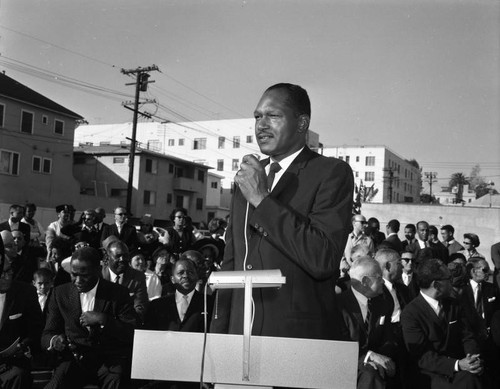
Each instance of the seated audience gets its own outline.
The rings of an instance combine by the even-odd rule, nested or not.
[[[144,318],[149,302],[146,283],[146,279],[144,273],[130,267],[130,254],[127,245],[121,241],[114,241],[107,246],[108,260],[108,264],[102,268],[102,279],[125,286],[128,290],[130,295],[134,301],[134,308],[143,323]]]
[[[416,269],[420,290],[420,294],[406,306],[402,313],[401,320],[405,343],[410,355],[416,376],[414,378],[417,388],[455,388],[481,388],[480,376],[483,372],[483,366],[478,345],[457,301],[449,298],[452,288],[450,271],[442,261],[430,258],[421,262]]]
[[[170,220],[174,223],[172,227],[167,228],[168,240],[166,245],[171,253],[178,258],[181,254],[191,248],[195,242],[196,238],[192,230],[187,223],[187,210],[183,208],[175,208],[170,215]]]
[[[162,293],[162,287],[161,282],[159,278],[154,272],[147,268],[146,258],[142,251],[137,249],[130,254],[131,257],[130,264],[133,269],[143,272],[146,278],[146,285],[147,289],[148,297],[150,301],[155,299],[161,297]]]
[[[154,268],[154,273],[159,277],[162,287],[162,295],[167,295],[175,292],[175,289],[171,281],[171,273],[173,265],[175,262],[175,258],[169,251],[166,247],[160,247],[153,253],[152,257]]]
[[[416,241],[415,237],[416,233],[416,226],[413,224],[407,224],[405,227],[404,231],[405,239],[406,240],[402,241],[404,249],[407,250],[407,248],[413,245]]]
[[[393,358],[396,352],[396,344],[390,323],[391,319],[391,308],[387,307],[382,296],[384,284],[380,267],[377,261],[369,257],[363,257],[356,260],[350,268],[351,283],[349,288],[337,296],[337,306],[341,320],[339,324],[343,340],[357,341],[359,345],[357,387],[361,389],[370,388],[385,388],[387,381],[396,375],[396,365]]]
[[[500,242],[497,242],[491,246],[491,259],[494,265],[493,282],[500,291]]]
[[[0,305],[2,309],[0,313],[1,318],[0,333],[0,350],[2,350],[0,376],[0,387],[11,389],[31,389],[32,379],[30,374],[31,368],[30,363],[31,351],[39,350],[40,337],[43,326],[41,310],[37,300],[36,291],[34,287],[25,283],[12,280],[12,271],[6,263],[5,257],[0,255]],[[15,245],[11,236],[5,243],[10,251]],[[8,235],[11,231],[2,231],[2,237]]]
[[[403,252],[404,248],[403,244],[399,238],[398,233],[400,228],[400,224],[398,220],[393,219],[388,222],[386,227],[387,237],[382,243],[383,244],[394,250],[400,254]]]
[[[89,246],[94,248],[99,249],[101,245],[100,236],[96,223],[97,219],[96,212],[92,209],[86,209],[82,214],[79,222],[73,224],[67,225],[61,228],[61,232],[69,237],[73,245],[79,242],[86,242]]]
[[[44,252],[40,251],[40,247],[28,246],[28,242],[25,240],[25,236],[20,230],[13,230],[11,233],[16,245],[17,250],[16,255],[10,258],[13,272],[13,279],[19,281],[31,284],[33,272],[39,267],[39,258],[37,254],[42,256]]]
[[[89,383],[97,383],[102,388],[115,388],[124,387],[130,375],[130,362],[134,329],[137,323],[137,317],[126,288],[100,278],[100,256],[98,251],[90,246],[74,251],[70,263],[72,282],[54,288],[49,304],[48,315],[42,337],[42,347],[59,353],[60,361],[47,388],[82,388]]]
[[[429,240],[428,238],[429,245],[433,251],[434,257],[442,260],[446,264],[448,263],[449,259],[448,249],[439,241],[438,235],[438,231],[437,227],[433,226],[429,226]]]
[[[9,214],[10,216],[8,220],[0,224],[0,231],[6,230],[11,232],[15,230],[21,231],[24,235],[26,243],[30,241],[30,228],[29,224],[27,224],[21,221],[24,216],[24,209],[21,205],[14,204],[9,207]]]
[[[374,217],[369,217],[367,227],[365,233],[369,236],[370,236],[376,248],[386,239],[386,237],[384,233],[380,231],[380,223],[378,219]]]
[[[140,229],[137,233],[138,242],[138,246],[146,258],[150,258],[155,250],[162,244],[159,241],[159,234],[154,230],[153,226],[154,220],[151,215],[147,214],[142,217],[140,224]]]
[[[138,243],[136,227],[131,224],[129,224],[127,220],[128,216],[128,212],[125,207],[118,206],[120,207],[115,208],[114,213],[115,223],[103,227],[103,231],[101,237],[103,242],[107,238],[112,235],[116,236],[119,240],[125,243],[130,251],[136,248]]]
[[[54,274],[54,287],[71,281],[70,275],[62,266],[63,260],[71,256],[72,253],[70,241],[61,237],[56,237],[52,242],[51,248],[48,255],[48,259],[47,263],[43,267],[49,268]]]
[[[61,230],[64,226],[72,224],[71,215],[73,211],[73,207],[67,204],[55,206],[56,212],[59,219],[49,224],[46,233],[46,246],[49,253],[52,246],[52,242],[55,237],[59,237],[63,239],[69,239],[70,237],[62,233]]]

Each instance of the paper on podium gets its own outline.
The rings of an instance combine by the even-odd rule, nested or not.
[[[242,381],[242,357],[243,335],[208,334],[205,361],[204,382],[234,385],[263,386],[306,388],[356,388],[358,349],[357,342],[349,342],[288,338],[251,336],[250,381]],[[132,378],[141,379],[198,382],[200,377],[203,337],[203,333],[135,330],[132,366]]]

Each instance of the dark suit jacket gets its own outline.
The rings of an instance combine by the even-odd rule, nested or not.
[[[333,321],[335,280],[339,273],[339,265],[346,243],[352,210],[353,178],[349,165],[337,159],[323,157],[306,147],[295,159],[285,172],[269,196],[262,201],[257,208],[249,206],[248,223],[245,227],[245,218],[247,203],[239,189],[235,190],[232,201],[230,223],[226,232],[226,245],[222,270],[245,270],[280,269],[286,279],[286,284],[279,289],[273,288],[254,289],[255,315],[253,330],[254,335],[325,339],[333,339],[337,332]],[[243,330],[243,289],[229,290],[219,290],[218,319],[212,318],[212,332],[241,334]],[[248,258],[244,265],[245,248],[244,235],[246,230],[248,238]],[[262,164],[270,163],[267,158]]]
[[[407,286],[401,283],[396,282],[393,283],[393,287],[396,292],[396,295],[401,308],[401,310],[411,301],[410,296],[410,292]],[[383,296],[387,307],[392,316],[394,309],[394,301],[390,292],[388,288],[384,284],[383,289]]]
[[[147,291],[146,281],[144,273],[132,268],[129,266],[122,275],[119,283],[128,289],[130,295],[133,299],[134,308],[141,320],[144,320],[145,315],[149,302]],[[102,278],[108,281],[112,281],[110,271],[108,265],[102,268]]]
[[[94,352],[100,355],[117,356],[131,356],[134,328],[137,323],[137,316],[133,308],[133,304],[126,288],[101,279],[100,278],[96,293],[94,311],[105,313],[108,317],[103,329],[98,326],[91,331],[84,326],[80,325],[79,319],[82,313],[79,293],[72,283],[64,284],[54,288],[49,303],[48,314],[42,336],[42,345],[45,349],[49,347],[51,338],[56,335],[63,334],[67,337],[84,352]]]
[[[202,294],[195,290],[184,319],[181,321],[179,316],[175,299],[175,293],[153,300],[151,303],[146,316],[145,325],[146,329],[155,330],[184,331],[187,332],[204,332],[204,298]],[[207,296],[207,317],[209,326],[212,312],[213,300],[213,296]]]
[[[39,348],[41,332],[43,327],[42,315],[35,288],[31,285],[13,280],[10,289],[6,292],[4,309],[0,324],[0,351],[11,345],[19,337],[22,343],[35,349]]]
[[[98,229],[92,230],[87,229],[82,227],[84,226],[80,223],[76,223],[65,226],[61,228],[61,232],[65,235],[70,236],[73,244],[80,242],[87,242],[92,248],[99,249],[101,246],[100,233],[96,230]]]
[[[18,228],[23,234],[24,235],[26,244],[29,244],[30,240],[30,234],[31,228],[29,224],[23,222],[19,222],[19,228]],[[10,225],[8,220],[0,224],[0,231],[7,230],[7,231],[11,231]]]
[[[373,304],[372,307],[370,324],[367,329],[364,322],[359,304],[351,288],[349,288],[337,296],[337,306],[341,320],[339,324],[342,336],[341,339],[348,341],[357,341],[359,345],[359,353],[358,357],[359,363],[363,363],[367,352],[370,350],[384,355],[393,358],[396,352],[396,344],[391,323],[391,318],[392,310],[388,308],[383,296],[383,294],[372,299]]]
[[[463,310],[471,326],[472,331],[482,340],[486,340],[488,334],[487,330],[490,326],[493,315],[500,307],[500,295],[493,284],[486,282],[481,283],[483,307],[484,313],[484,319],[479,315],[475,307],[474,293],[470,281],[464,286],[461,301],[463,304]]]
[[[13,279],[23,282],[31,284],[33,279],[33,274],[38,268],[38,258],[36,255],[36,248],[27,246],[12,260]]]
[[[491,258],[494,265],[494,282],[499,290],[500,290],[500,242],[496,243],[491,246]]]
[[[396,251],[400,254],[403,252],[404,248],[403,244],[397,235],[396,233],[395,235],[391,235],[386,238],[382,243],[382,244],[386,244],[391,248]]]
[[[118,238],[128,246],[129,250],[136,248],[138,243],[137,234],[136,228],[132,225],[127,223],[124,224],[119,234],[118,229],[115,223],[103,226],[103,229],[101,237],[101,242],[108,237],[112,235],[116,236]]]
[[[447,248],[449,256],[450,255],[453,254],[461,250],[464,250],[464,247],[459,243],[455,240],[454,240],[452,244],[448,244],[448,242],[442,244]]]
[[[401,320],[405,344],[415,365],[417,365],[421,373],[437,374],[443,376],[452,377],[454,373],[454,365],[457,360],[465,357],[466,353],[474,354],[479,352],[478,345],[463,315],[459,303],[450,299],[442,302],[445,315],[445,321],[440,320],[426,300],[420,294],[403,309]]]

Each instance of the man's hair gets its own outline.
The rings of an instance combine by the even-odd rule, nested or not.
[[[411,229],[413,233],[416,233],[416,226],[413,224],[407,224],[405,227],[405,229]]]
[[[433,226],[429,226],[429,234],[437,235],[438,234],[438,230],[437,227],[436,227],[432,225]]]
[[[359,281],[362,281],[363,277],[367,275],[371,274],[373,269],[380,269],[379,263],[372,258],[367,256],[356,259],[353,263],[349,271],[350,277]]]
[[[425,225],[429,226],[429,223],[425,221],[421,220],[423,221],[416,222],[418,223],[416,225],[418,229],[418,226],[422,224],[427,224]]]
[[[443,225],[441,228],[441,230],[445,230],[446,231],[452,235],[454,234],[455,230],[453,226],[449,225]]]
[[[307,91],[298,85],[287,83],[278,83],[268,88],[265,92],[266,93],[273,90],[285,90],[288,96],[286,99],[286,103],[291,107],[297,117],[298,116],[304,114],[311,116],[311,106],[309,97]]]
[[[379,264],[382,270],[386,269],[387,263],[395,259],[397,260],[400,259],[400,255],[394,250],[389,248],[382,248],[384,249],[379,249],[376,253],[374,258]]]
[[[127,245],[122,241],[118,240],[112,242],[107,246],[106,250],[109,254],[110,253],[112,248],[115,247],[120,247],[128,253],[130,254],[130,252]]]
[[[13,211],[22,211],[25,209],[20,205],[16,204],[12,204],[9,208],[9,213]]]
[[[467,260],[463,253],[455,252],[457,253],[452,253],[449,257],[449,261],[452,262],[457,259],[460,259],[464,261],[462,262],[466,262]]]
[[[37,209],[36,205],[33,203],[27,203],[24,208],[27,209],[32,209],[36,211]]]
[[[96,269],[98,269],[100,265],[101,256],[98,250],[89,246],[88,247],[84,247],[77,250],[72,254],[71,261],[77,260],[81,261],[85,261],[92,265]]]
[[[55,237],[51,244],[51,249],[59,249],[63,257],[61,260],[71,255],[71,246],[70,241],[61,237]]]
[[[44,277],[49,280],[52,281],[54,278],[54,274],[50,269],[46,268],[41,268],[36,270],[35,270],[33,274],[33,280],[34,280],[38,277]]]
[[[356,257],[361,257],[366,256],[373,257],[373,252],[371,251],[369,246],[365,244],[358,244],[351,249],[351,258]]]
[[[189,266],[193,266],[194,271],[195,269],[195,274],[198,274],[196,273],[197,269],[197,265],[194,260],[191,259],[186,257],[183,258],[181,257],[172,265],[170,270],[170,274],[173,275],[175,274],[175,270],[179,263],[180,265],[181,261],[182,263],[186,263]]]
[[[434,258],[430,258],[424,260],[420,262],[416,269],[417,281],[419,287],[423,289],[428,289],[431,285],[433,281],[446,279],[448,276],[447,271],[447,267],[441,260]]]
[[[473,258],[469,258],[466,264],[466,271],[469,278],[472,278],[471,273],[471,271],[479,266],[479,263],[483,261],[487,263],[487,262],[484,258],[478,257],[471,257]]]
[[[227,221],[226,223],[225,219],[219,218],[213,218],[208,224],[208,229],[210,233],[215,233],[219,230],[220,230],[224,231],[227,226]]]
[[[400,226],[400,222],[396,219],[391,219],[387,224],[387,225],[390,229],[392,231],[396,233],[399,232]]]
[[[181,212],[185,215],[183,216],[187,216],[188,214],[186,209],[182,207],[177,207],[173,209],[170,215],[170,220],[173,221],[174,221],[176,213],[179,212]]]
[[[475,247],[479,247],[480,243],[479,236],[473,233],[465,233],[464,235],[464,239],[469,239],[471,242]]]

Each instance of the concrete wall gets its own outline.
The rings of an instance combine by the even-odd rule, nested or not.
[[[385,232],[385,226],[390,219],[398,219],[402,225],[399,234],[400,239],[404,239],[404,225],[411,223],[415,224],[419,221],[424,220],[430,224],[438,227],[447,224],[452,225],[455,229],[455,237],[460,244],[463,240],[463,234],[469,232],[476,233],[479,237],[481,243],[477,250],[487,258],[492,267],[490,247],[493,244],[500,241],[500,209],[496,208],[482,208],[469,206],[465,207],[434,205],[381,204],[366,203],[362,205],[361,212],[366,218],[375,217],[381,222],[381,231]]]

